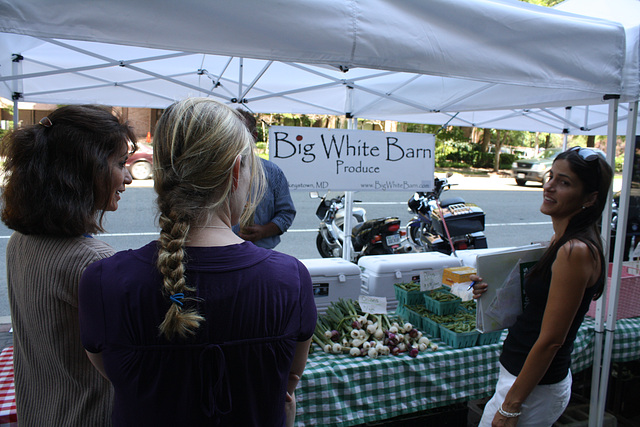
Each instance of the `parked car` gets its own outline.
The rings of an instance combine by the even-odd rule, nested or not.
[[[139,143],[136,152],[130,155],[126,163],[126,166],[130,173],[133,179],[141,180],[144,179],[151,179],[153,172],[153,151],[152,146],[144,143]]]
[[[531,159],[522,159],[518,160],[512,164],[511,174],[515,178],[517,185],[524,186],[527,181],[534,181],[544,183],[551,168],[553,161],[557,155],[563,151],[562,148],[549,148],[543,152],[538,156]]]

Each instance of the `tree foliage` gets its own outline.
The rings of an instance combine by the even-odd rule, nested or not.
[[[519,0],[521,1],[529,3],[547,7],[552,7],[562,2],[564,0]]]

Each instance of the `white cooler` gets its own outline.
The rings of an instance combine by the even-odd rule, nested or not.
[[[364,256],[359,259],[358,264],[360,268],[361,284],[361,294],[387,298],[387,309],[391,311],[395,310],[398,302],[395,296],[394,283],[406,283],[412,281],[419,283],[422,270],[443,270],[444,268],[461,266],[460,260],[438,252],[426,252],[420,253]]]
[[[312,279],[316,306],[319,314],[324,314],[327,308],[332,302],[337,301],[341,298],[346,299],[352,299],[357,301],[360,294],[360,288],[361,280],[359,267],[355,264],[340,258],[319,258],[317,259],[304,259],[300,260],[308,269]]]

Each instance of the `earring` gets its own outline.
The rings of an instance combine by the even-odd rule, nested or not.
[[[586,206],[582,206],[582,210],[586,210],[588,208]]]

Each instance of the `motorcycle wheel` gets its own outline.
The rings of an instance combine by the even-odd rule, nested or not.
[[[318,234],[316,240],[316,244],[318,251],[322,258],[329,258],[333,257],[333,255],[331,249],[328,245],[324,239],[322,235]]]
[[[413,227],[407,227],[409,231],[408,236],[410,240],[413,244],[417,246],[423,247],[425,246],[422,241],[422,233],[419,226],[415,227],[411,226]]]

